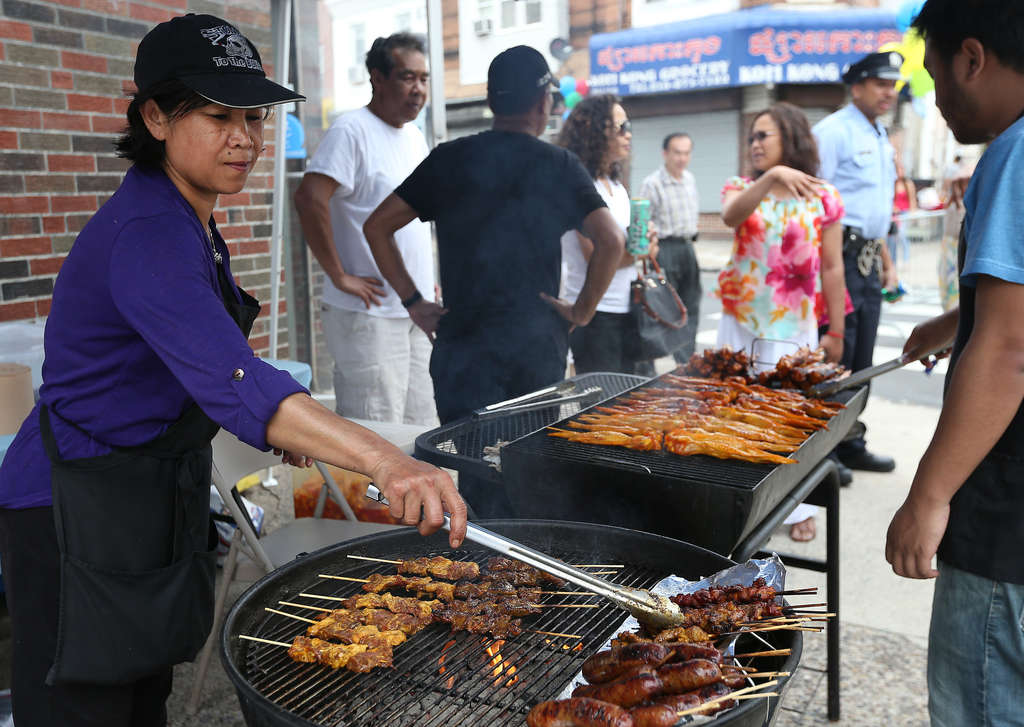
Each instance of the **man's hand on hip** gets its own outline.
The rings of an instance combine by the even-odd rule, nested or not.
[[[448,313],[448,309],[441,306],[436,303],[421,299],[408,308],[409,315],[412,321],[425,332],[432,343],[434,342],[437,329],[442,316]]]
[[[380,306],[382,298],[387,294],[383,284],[379,279],[368,276],[357,276],[342,272],[340,279],[331,281],[337,289],[360,298],[368,309],[371,305]]]

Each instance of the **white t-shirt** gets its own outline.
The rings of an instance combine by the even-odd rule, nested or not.
[[[586,277],[588,262],[584,257],[579,243],[578,234],[575,230],[571,230],[562,235],[561,242],[565,276],[564,285],[565,289],[564,298],[570,302],[575,302],[581,290]],[[598,311],[613,313],[625,313],[629,311],[630,286],[632,280],[636,278],[635,265],[617,268],[607,291],[597,306]],[[595,180],[595,186],[607,205],[614,219],[624,231],[628,227],[630,215],[630,198],[624,186],[617,182],[611,182],[612,190],[610,194],[603,183]]]
[[[339,290],[329,283],[324,286],[322,303],[342,309],[363,312],[379,317],[402,318],[408,315],[397,295],[381,274],[374,260],[362,231],[363,224],[375,208],[404,181],[429,152],[424,137],[414,124],[408,123],[399,129],[388,124],[364,107],[342,115],[330,126],[305,171],[327,175],[339,184],[329,202],[334,243],[344,270],[349,274],[375,277],[383,282],[387,293],[380,306],[365,307],[362,299]],[[434,301],[434,268],[429,224],[416,219],[395,233],[394,237],[406,267],[421,294],[428,301]]]

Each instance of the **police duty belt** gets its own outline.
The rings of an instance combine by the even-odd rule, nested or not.
[[[882,273],[882,265],[881,248],[883,241],[876,239],[865,240],[857,256],[857,267],[861,276],[868,277],[871,273],[873,268],[876,268],[880,277]]]

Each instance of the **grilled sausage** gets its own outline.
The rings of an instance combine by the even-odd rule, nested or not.
[[[722,660],[722,654],[718,649],[710,645],[687,643],[668,643],[663,645],[671,647],[674,653],[670,658],[668,662],[682,662],[694,659],[705,659],[714,663],[720,664]]]
[[[691,709],[712,700],[729,694],[731,690],[722,682],[714,682],[699,689],[681,694],[668,695],[656,697],[654,703],[668,706],[675,712]],[[701,714],[713,714],[736,705],[736,700],[723,700],[708,708],[708,711]]]
[[[634,727],[634,722],[628,711],[616,705],[588,698],[570,698],[572,699],[547,701],[538,704],[531,709],[527,716],[527,727]]]
[[[695,659],[677,664],[667,664],[658,669],[657,674],[662,682],[661,694],[677,694],[694,690],[722,679],[720,668],[711,661],[700,659]]]
[[[663,687],[662,681],[658,676],[651,674],[644,674],[599,685],[580,685],[573,692],[573,697],[586,697],[612,703],[628,709],[637,705],[662,692]]]
[[[599,684],[611,681],[620,677],[627,667],[642,663],[660,666],[672,657],[673,651],[669,645],[648,642],[631,644],[596,653],[585,661],[582,668],[583,675],[590,684]]]
[[[679,719],[676,710],[664,704],[654,704],[635,707],[629,711],[633,719],[634,727],[673,727]]]

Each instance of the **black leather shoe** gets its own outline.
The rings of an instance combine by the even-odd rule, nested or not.
[[[858,452],[848,453],[844,453],[840,455],[841,462],[847,467],[852,470],[858,470],[878,472],[892,472],[895,468],[895,462],[893,458],[886,456],[873,454],[865,449]]]
[[[852,482],[854,478],[853,471],[841,462],[836,462],[841,487],[849,486]]]

